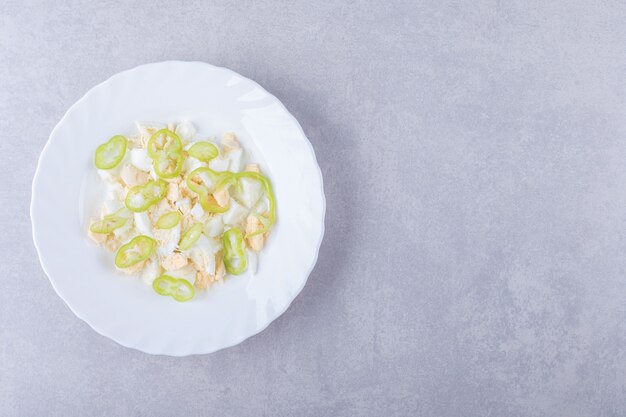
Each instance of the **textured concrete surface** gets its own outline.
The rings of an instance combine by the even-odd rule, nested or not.
[[[133,6],[109,1],[27,2],[3,0],[0,9],[0,350],[0,415],[5,416],[260,416],[626,416],[626,3],[615,1],[409,1],[390,4],[375,1],[255,2],[137,1]],[[326,238],[310,282],[288,311],[264,332],[236,347],[212,355],[179,359],[144,355],[99,336],[73,314],[55,294],[38,263],[30,235],[29,209],[30,185],[39,152],[64,111],[90,87],[117,72],[139,64],[169,59],[200,60],[231,68],[255,80],[279,97],[299,120],[315,148],[325,177],[328,205]]]

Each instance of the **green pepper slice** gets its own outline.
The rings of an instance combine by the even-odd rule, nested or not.
[[[182,142],[177,134],[168,129],[161,129],[153,134],[148,141],[147,146],[147,152],[149,157],[155,159],[162,150],[166,153],[175,152],[182,152]]]
[[[233,178],[233,173],[228,171],[220,172],[214,171],[207,167],[200,167],[188,174],[186,181],[188,188],[199,195],[209,194],[219,187],[227,185]]]
[[[117,212],[106,216],[102,219],[93,223],[90,227],[90,231],[94,233],[101,234],[108,234],[119,228],[124,226],[128,218],[122,217],[117,215]]]
[[[159,151],[153,161],[153,167],[157,175],[161,178],[168,179],[177,177],[180,173],[182,171],[184,159],[183,154],[179,151],[163,152]]]
[[[271,226],[276,222],[276,202],[272,186],[268,178],[261,174],[256,172],[242,172],[240,173],[234,174],[237,180],[243,178],[249,178],[261,182],[269,202],[269,209],[267,217],[257,214],[256,217],[260,220],[263,225],[263,228],[253,233],[246,235],[246,238],[267,232]]]
[[[129,242],[121,246],[118,250],[115,257],[115,265],[119,268],[128,268],[140,262],[147,260],[155,250],[156,244],[155,240],[145,235],[139,235],[130,240]]]
[[[128,209],[134,212],[142,212],[147,210],[151,206],[161,200],[166,195],[168,184],[163,180],[162,179],[150,181],[141,187],[141,185],[133,187],[129,190],[125,199],[125,204]]]
[[[202,223],[196,223],[188,229],[183,235],[179,243],[179,248],[182,250],[186,250],[193,246],[197,242],[201,235],[204,227]]]
[[[159,295],[170,296],[179,302],[183,302],[191,300],[195,296],[195,291],[192,285],[184,279],[178,279],[167,275],[163,275],[153,280],[153,288]]]
[[[182,216],[178,211],[174,211],[161,215],[156,223],[156,227],[160,229],[170,229],[176,226],[180,221]]]
[[[190,147],[188,152],[190,156],[204,162],[208,162],[218,156],[219,152],[215,145],[209,142],[196,142]]]
[[[224,250],[224,264],[227,271],[232,274],[235,275],[241,274],[246,268],[247,264],[247,259],[243,244],[243,234],[241,230],[237,228],[232,228],[225,232],[222,239]]]
[[[125,155],[127,146],[127,138],[121,135],[115,135],[106,142],[98,146],[95,153],[95,166],[100,169],[111,169],[117,166],[121,162]]]

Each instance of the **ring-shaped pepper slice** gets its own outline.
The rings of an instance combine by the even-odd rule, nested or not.
[[[188,229],[183,235],[179,243],[179,248],[182,250],[186,250],[190,248],[197,242],[201,235],[203,231],[204,227],[202,223],[196,223]]]
[[[163,275],[153,280],[153,288],[159,295],[170,296],[179,302],[183,302],[191,300],[194,297],[195,291],[192,285],[184,279],[179,279],[167,275]]]
[[[141,187],[141,185],[133,187],[129,190],[125,199],[125,204],[128,209],[134,212],[142,212],[148,210],[148,208],[162,199],[166,195],[168,184],[163,180],[162,179],[150,181]]]
[[[268,178],[261,174],[256,172],[243,172],[235,174],[237,181],[242,178],[249,178],[261,182],[269,203],[269,208],[267,217],[259,214],[256,215],[264,226],[261,229],[253,233],[247,234],[245,238],[265,233],[276,222],[276,202],[272,186]]]
[[[153,134],[148,141],[147,146],[147,152],[149,157],[153,159],[157,157],[160,151],[164,151],[165,153],[176,152],[182,152],[182,143],[178,135],[169,129],[161,129]]]
[[[117,215],[117,213],[113,213],[104,217],[104,218],[91,224],[90,229],[91,232],[99,234],[108,234],[119,228],[123,227],[126,223],[127,219],[128,218]]]
[[[218,156],[219,152],[216,146],[209,142],[201,141],[202,142],[197,142],[192,145],[188,152],[190,156],[204,162],[208,162]]]
[[[111,169],[117,166],[121,162],[125,155],[127,147],[127,138],[121,135],[115,135],[106,142],[98,146],[95,153],[95,166],[99,169]]]
[[[118,250],[115,257],[115,265],[119,268],[129,268],[140,262],[147,260],[155,250],[156,244],[155,240],[145,235],[139,235],[130,240],[129,242],[121,246]]]
[[[222,239],[224,250],[224,264],[227,271],[232,274],[235,275],[241,274],[246,268],[247,264],[247,259],[243,244],[243,234],[239,228],[232,228],[224,233]]]
[[[177,211],[173,211],[160,216],[156,223],[156,227],[160,229],[170,229],[176,226],[180,222],[182,215]]]
[[[180,173],[182,171],[184,160],[183,154],[179,151],[173,151],[169,152],[159,151],[153,161],[153,167],[156,173],[160,178],[169,179],[177,177]]]

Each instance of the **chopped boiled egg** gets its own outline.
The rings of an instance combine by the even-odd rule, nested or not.
[[[205,225],[204,233],[209,237],[216,237],[221,236],[224,230],[224,226],[222,216],[218,215],[211,218]]]
[[[223,215],[223,220],[224,224],[229,225],[234,225],[239,223],[243,221],[248,213],[248,209],[247,209],[235,201],[237,200],[231,199],[229,209]]]
[[[255,172],[260,173],[260,169],[258,164],[247,164],[244,169],[244,171],[249,172]]]
[[[134,219],[135,227],[138,233],[142,235],[145,235],[153,238],[152,223],[146,212],[138,212],[134,214]]]
[[[181,237],[181,227],[180,223],[175,226],[169,229],[155,229],[154,233],[154,237],[156,241],[157,245],[157,254],[161,257],[165,257],[169,256],[174,253],[175,248],[176,249]]]
[[[137,168],[133,165],[125,165],[121,170],[120,177],[125,184],[129,187],[140,185],[144,185],[148,180],[149,174]]]
[[[173,203],[178,200],[180,194],[179,189],[179,185],[176,183],[169,183],[167,192],[166,197],[171,203]]]
[[[221,249],[221,244],[215,239],[206,237],[203,234],[198,240],[195,245],[190,248],[187,252],[194,266],[197,269],[201,271],[205,271],[214,276],[216,267],[215,254]]]
[[[195,280],[194,285],[198,290],[205,290],[210,286],[213,281],[213,275],[208,273],[208,272],[200,270],[198,270],[196,276]]]
[[[218,156],[210,161],[209,162],[209,168],[215,171],[219,172],[223,171],[227,171],[229,167],[230,161],[227,159],[222,158]]]
[[[257,202],[261,196],[263,192],[262,184],[258,181],[253,179],[247,178],[241,178],[239,182],[241,186],[241,191],[236,194],[239,200],[244,206],[248,208],[252,208]]]
[[[188,122],[179,123],[176,127],[175,132],[184,142],[190,142],[193,138],[193,136],[196,132],[196,130],[192,123]]]
[[[184,279],[188,281],[189,283],[193,285],[195,281],[197,270],[190,264],[189,264],[179,269],[167,271],[169,272],[166,274],[174,278]]]
[[[161,266],[167,271],[177,270],[185,266],[189,263],[188,258],[184,255],[180,253],[174,253],[166,257],[161,259]]]
[[[152,256],[146,263],[143,269],[141,277],[144,283],[148,285],[152,285],[153,281],[159,276],[161,275],[161,267],[157,256]]]
[[[190,212],[194,220],[198,222],[201,221],[205,213],[203,209],[200,204],[201,203],[195,203]]]
[[[147,172],[151,171],[152,165],[152,161],[149,157],[146,149],[137,148],[139,149],[130,149],[130,161],[133,166],[140,170]]]
[[[174,205],[183,215],[188,214],[190,213],[191,207],[191,202],[190,198],[186,197],[185,197],[181,199],[180,199],[174,203]]]
[[[118,182],[114,182],[112,183],[107,183],[106,186],[106,197],[109,199],[115,199],[121,201],[123,201],[126,193],[123,186]]]
[[[232,132],[225,132],[221,140],[221,143],[223,148],[225,152],[228,152],[234,149],[237,149],[241,147],[234,133]]]
[[[251,211],[255,213],[265,213],[269,211],[269,201],[264,197],[259,200],[254,206]]]
[[[110,214],[115,212],[125,207],[123,202],[119,200],[115,199],[108,199],[104,201],[103,206],[103,215]]]
[[[225,154],[226,158],[228,161],[228,170],[235,172],[240,172],[242,168],[242,163],[243,151],[241,148],[237,148],[230,151]]]

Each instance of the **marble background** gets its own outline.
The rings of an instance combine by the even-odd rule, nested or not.
[[[65,2],[1,0],[0,13],[0,416],[495,416],[625,416],[626,407],[626,4],[622,1],[337,1],[293,2],[144,0],[132,2],[70,0]],[[182,358],[155,357],[121,347],[96,333],[74,316],[54,292],[39,264],[31,238],[29,214],[30,186],[39,154],[51,130],[67,108],[93,86],[117,72],[144,63],[171,59],[204,61],[230,68],[257,81],[281,99],[302,125],[316,151],[324,176],[328,203],[325,238],[318,263],[302,293],[287,312],[262,333],[233,348],[210,355]]]

